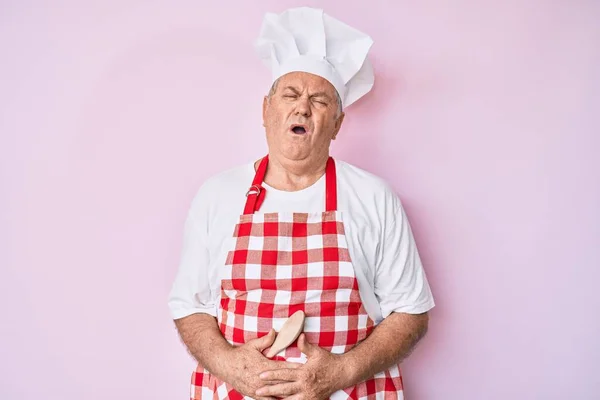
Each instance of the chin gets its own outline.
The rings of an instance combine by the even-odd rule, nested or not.
[[[312,150],[304,148],[299,148],[296,146],[284,148],[280,153],[283,157],[290,160],[299,161],[309,158]]]

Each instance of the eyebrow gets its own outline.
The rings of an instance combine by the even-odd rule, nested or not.
[[[323,92],[316,92],[311,95],[311,97],[324,97],[329,100],[331,100],[331,98],[327,93]]]
[[[329,96],[326,92],[320,91],[322,92],[317,92],[310,95],[310,97],[314,98],[315,97],[323,97],[327,99],[327,100],[331,100],[331,96]],[[300,94],[300,91],[296,88],[292,86],[287,86],[283,89],[285,90],[287,89],[292,91],[296,94]]]

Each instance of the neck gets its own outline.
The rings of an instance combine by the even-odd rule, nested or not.
[[[269,153],[269,162],[264,180],[266,184],[278,190],[289,191],[296,191],[304,189],[312,185],[324,175],[327,162],[329,155],[327,154],[317,159],[312,158],[304,160],[289,160]],[[254,167],[258,167],[258,160]]]

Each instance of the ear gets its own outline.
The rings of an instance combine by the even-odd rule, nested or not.
[[[343,111],[340,116],[338,118],[335,123],[334,134],[333,132],[332,140],[335,140],[341,128],[345,115],[345,114]]]

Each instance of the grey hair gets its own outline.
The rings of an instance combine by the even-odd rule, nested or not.
[[[337,110],[335,118],[337,119],[342,113],[342,101],[338,92],[335,88],[334,89],[336,96],[337,106]],[[268,96],[269,99],[275,94],[280,78],[277,78],[273,83],[269,91]]]

